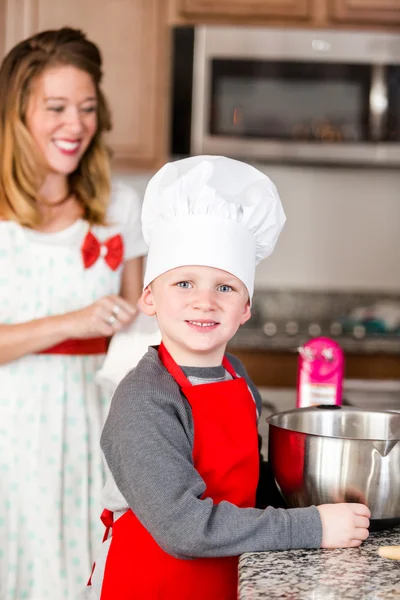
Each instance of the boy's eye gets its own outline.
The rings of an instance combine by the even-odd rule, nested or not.
[[[230,286],[225,284],[221,284],[217,289],[222,292],[228,292],[233,290],[234,289]]]
[[[176,284],[177,286],[185,289],[189,289],[191,286],[190,282],[186,281],[181,281]]]

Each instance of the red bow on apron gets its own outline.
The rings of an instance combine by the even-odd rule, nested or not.
[[[81,248],[81,252],[85,269],[90,268],[102,254],[102,249],[104,249],[104,260],[112,270],[116,270],[122,262],[124,255],[124,247],[122,237],[118,234],[110,238],[101,244],[91,231],[88,231]]]
[[[206,483],[206,490],[202,497],[211,497],[215,505],[226,500],[240,507],[254,507],[259,470],[256,406],[245,380],[237,377],[228,360],[224,358],[223,365],[234,379],[226,381],[193,386],[162,344],[159,348],[159,356],[165,367],[179,385],[184,396],[191,406],[194,428],[193,462],[196,469]],[[237,600],[238,584],[238,557],[178,559],[163,551],[132,511],[129,510],[112,524],[112,537],[105,567],[101,596],[101,600]],[[113,517],[108,510],[103,517]]]

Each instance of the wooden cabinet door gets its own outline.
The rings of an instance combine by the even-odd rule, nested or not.
[[[6,50],[6,8],[7,10],[6,4],[7,0],[0,0],[0,59],[2,59],[5,54]]]
[[[331,14],[334,20],[342,22],[379,24],[386,25],[392,24],[397,26],[400,22],[400,0],[331,0]]]
[[[108,138],[108,142],[113,151],[115,167],[125,168],[156,168],[165,162],[167,141],[165,116],[167,104],[166,79],[168,60],[166,49],[167,33],[165,6],[165,0],[7,0],[7,47],[37,31],[65,26],[80,28],[100,47],[104,62],[104,73],[103,88],[111,106],[113,118],[113,129]]]
[[[231,17],[240,16],[247,17],[260,16],[280,18],[290,18],[305,19],[309,18],[311,11],[311,4],[310,0],[179,0],[178,6],[181,16],[185,17],[206,16],[214,16]]]

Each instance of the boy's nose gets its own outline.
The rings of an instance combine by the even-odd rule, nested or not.
[[[213,310],[215,307],[215,300],[213,291],[206,290],[202,290],[197,292],[195,297],[193,303],[194,308],[205,311]]]

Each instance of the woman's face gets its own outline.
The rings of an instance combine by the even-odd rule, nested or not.
[[[65,65],[49,68],[42,73],[33,84],[29,98],[26,114],[26,125],[31,135],[44,157],[50,172],[68,175],[76,170],[97,129],[97,102],[96,89],[91,76],[87,73],[73,66]]]

